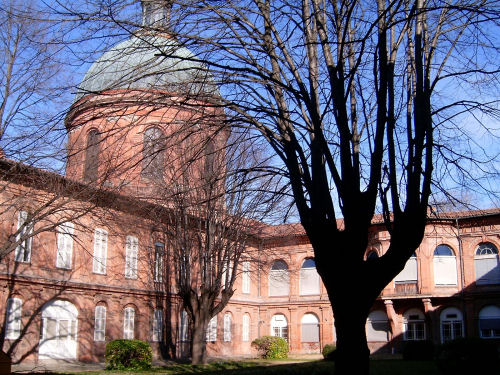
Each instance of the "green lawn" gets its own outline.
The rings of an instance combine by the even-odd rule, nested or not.
[[[204,365],[175,364],[163,367],[155,367],[148,371],[139,372],[113,371],[96,371],[73,373],[70,374],[91,375],[103,374],[108,375],[123,375],[127,374],[156,375],[163,374],[167,375],[188,374],[193,374],[214,375],[218,374],[229,375],[253,375],[257,374],[270,375],[299,375],[303,374],[312,375],[320,375],[333,374],[334,366],[333,362],[320,361],[316,361],[296,363],[283,363],[283,361],[248,361],[246,362],[216,362]],[[371,375],[437,375],[439,374],[433,361],[414,361],[392,360],[371,360]],[[60,375],[68,373],[56,373]]]

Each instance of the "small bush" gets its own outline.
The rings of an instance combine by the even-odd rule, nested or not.
[[[405,343],[403,350],[403,359],[408,360],[430,360],[434,359],[434,350],[435,350],[433,341],[428,340],[423,341],[409,341]]]
[[[105,356],[107,370],[141,370],[150,369],[152,362],[152,350],[150,345],[146,342],[139,340],[130,340],[120,339],[118,340],[113,340],[106,345]]]
[[[500,373],[497,347],[495,343],[487,340],[476,338],[459,339],[443,344],[438,348],[436,357],[437,365],[441,373],[446,375],[451,374],[456,375],[477,373],[478,369],[488,369],[493,373]]]
[[[286,340],[280,337],[268,336],[263,336],[263,337],[256,339],[252,342],[252,346],[256,348],[260,353],[261,357],[265,359],[283,359],[288,358],[288,353],[289,349],[288,344]]]
[[[336,346],[333,344],[327,344],[323,347],[322,354],[325,360],[329,360],[331,361],[335,359],[334,357],[335,357]]]

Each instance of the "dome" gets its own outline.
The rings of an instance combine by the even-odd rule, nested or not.
[[[201,95],[205,97],[217,95],[218,91],[205,66],[199,62],[194,61],[195,55],[186,48],[181,46],[175,41],[165,36],[143,34],[134,36],[116,45],[102,55],[91,67],[85,76],[77,91],[75,102],[79,100],[86,95],[115,89],[161,90],[183,96],[197,97]]]

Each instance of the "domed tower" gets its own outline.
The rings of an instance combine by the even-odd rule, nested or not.
[[[91,67],[78,88],[75,100],[66,118],[66,125],[68,132],[68,159],[66,169],[67,177],[87,183],[150,199],[162,197],[162,189],[173,182],[182,184],[188,167],[191,180],[201,179],[208,169],[213,170],[214,159],[221,159],[214,150],[222,150],[229,133],[221,129],[223,111],[218,107],[219,97],[218,91],[205,66],[186,48],[180,45],[169,33],[171,3],[167,0],[142,0],[143,27],[126,40],[119,43],[103,54]]]

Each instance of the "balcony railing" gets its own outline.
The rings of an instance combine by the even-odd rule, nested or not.
[[[417,281],[408,281],[404,282],[396,282],[395,285],[395,294],[400,295],[411,295],[418,294],[419,292],[418,285]]]

